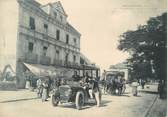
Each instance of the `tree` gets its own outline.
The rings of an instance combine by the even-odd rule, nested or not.
[[[166,73],[165,75],[166,69],[166,34],[167,32],[165,32],[166,30],[167,13],[164,13],[163,15],[156,17],[151,18],[148,20],[146,25],[141,25],[137,27],[137,30],[129,31],[126,32],[121,35],[120,38],[119,42],[118,49],[122,51],[126,51],[130,53],[131,57],[132,58],[128,59],[129,63],[130,63],[133,70],[132,73],[133,76],[131,77],[137,78],[141,78],[145,79],[146,78],[150,78],[165,79]]]

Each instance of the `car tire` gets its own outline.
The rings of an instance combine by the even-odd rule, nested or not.
[[[78,93],[77,91],[75,103],[76,105],[76,107],[79,111],[81,109],[84,104],[84,93],[80,91]]]
[[[52,95],[52,105],[55,106],[53,107],[58,106],[59,100],[59,96]]]

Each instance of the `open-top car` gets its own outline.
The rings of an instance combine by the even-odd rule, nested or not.
[[[100,107],[101,99],[101,92],[99,88],[100,70],[100,69],[95,67],[89,66],[83,66],[76,69],[75,70],[75,74],[71,77],[73,78],[67,79],[63,78],[61,80],[63,79],[63,83],[56,83],[60,85],[58,85],[53,88],[52,95],[52,102],[53,106],[58,106],[59,102],[62,103],[72,102],[75,103],[77,109],[80,110],[85,103],[89,102],[90,99],[94,99],[98,107],[99,105]],[[78,73],[80,74],[77,74]]]

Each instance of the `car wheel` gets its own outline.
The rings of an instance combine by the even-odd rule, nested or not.
[[[76,107],[79,111],[81,109],[84,104],[84,96],[83,92],[77,92],[76,96],[75,105],[76,103]]]
[[[57,106],[59,102],[59,96],[52,95],[52,104],[53,106]]]

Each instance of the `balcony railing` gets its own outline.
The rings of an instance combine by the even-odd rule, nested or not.
[[[40,56],[40,64],[45,65],[50,65],[51,61],[51,58],[46,56]]]
[[[28,53],[25,53],[25,60],[24,58],[25,62],[34,64],[38,62],[38,55],[30,52],[26,52]]]
[[[69,62],[66,61],[54,59],[54,61],[53,65],[61,67],[72,68],[74,68],[79,66],[79,64],[75,62],[73,62],[67,61]]]
[[[64,62],[64,67],[70,68],[74,68],[79,66],[79,64],[75,62],[71,62],[67,61],[69,62]]]

